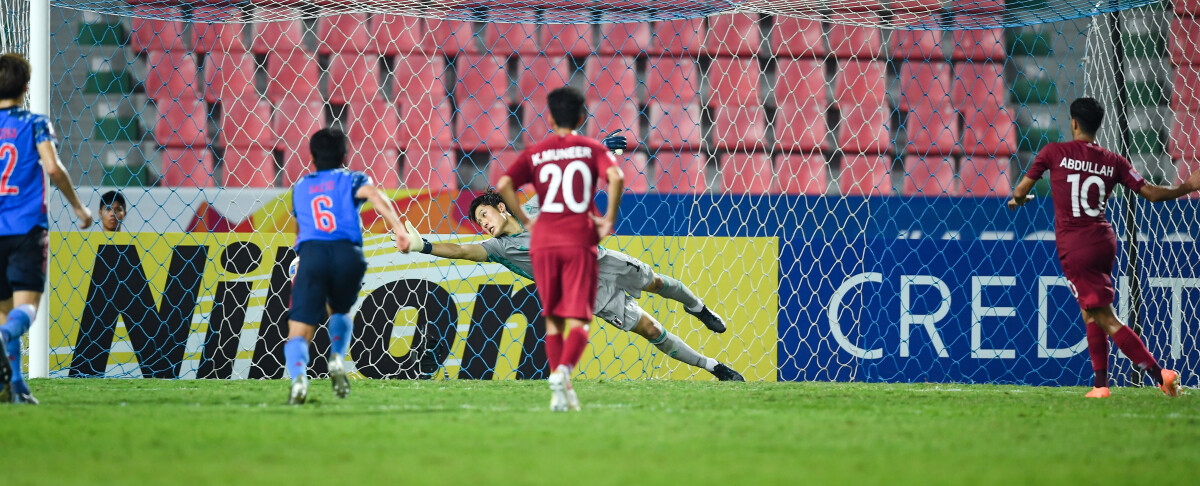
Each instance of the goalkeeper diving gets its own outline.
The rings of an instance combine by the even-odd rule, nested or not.
[[[644,290],[681,303],[687,312],[697,318],[711,331],[721,334],[727,330],[723,319],[709,308],[690,290],[675,278],[654,273],[649,265],[621,252],[600,248],[598,260],[599,279],[595,307],[596,316],[621,329],[640,335],[668,356],[689,365],[705,369],[721,381],[746,381],[741,374],[712,358],[702,355],[676,336],[666,331],[658,321],[639,306],[636,300]],[[533,266],[530,254],[530,233],[508,209],[499,194],[489,190],[473,200],[470,206],[471,218],[490,238],[478,244],[432,243],[422,237],[410,223],[406,221],[410,244],[408,250],[443,258],[499,263],[518,275],[532,281]]]

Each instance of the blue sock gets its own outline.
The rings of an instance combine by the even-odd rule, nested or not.
[[[345,357],[349,344],[352,338],[353,326],[353,322],[348,314],[332,314],[329,319],[329,329],[331,342],[330,349],[332,354],[336,354]]]
[[[306,372],[309,361],[309,343],[304,337],[293,337],[286,341],[284,347],[284,351],[287,369],[293,380],[302,376],[306,376]]]
[[[21,342],[19,338],[8,340],[6,349],[9,361],[12,367],[12,377],[10,381],[12,385],[14,394],[25,394],[30,393],[28,386],[24,379],[21,367]]]
[[[5,339],[10,342],[16,341],[28,331],[35,316],[35,308],[30,305],[22,305],[12,310],[7,316],[7,321],[0,329],[3,334]]]

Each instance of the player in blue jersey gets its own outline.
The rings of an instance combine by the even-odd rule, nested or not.
[[[343,360],[352,337],[353,321],[349,313],[357,298],[367,266],[362,250],[363,238],[359,211],[363,203],[369,201],[395,234],[398,247],[408,249],[409,240],[391,203],[372,183],[368,175],[344,169],[348,143],[345,135],[337,129],[328,128],[319,131],[310,138],[310,150],[316,171],[296,181],[292,191],[293,213],[297,222],[296,249],[299,261],[294,277],[288,339],[284,346],[286,366],[292,378],[288,404],[303,404],[307,396],[307,367],[309,360],[309,348],[316,326],[325,321],[327,306],[331,342],[328,368],[335,394],[342,399],[349,395],[349,384]]]
[[[0,56],[0,312],[8,315],[0,328],[0,402],[37,403],[22,376],[20,354],[21,350],[20,337],[27,332],[36,314],[36,307],[41,300],[46,278],[48,220],[46,211],[44,173],[63,194],[73,208],[83,230],[92,227],[92,213],[80,203],[69,174],[58,158],[55,134],[49,121],[45,116],[32,113],[20,107],[30,80],[31,66],[21,55],[10,53]]]

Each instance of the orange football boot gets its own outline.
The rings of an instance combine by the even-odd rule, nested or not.
[[[1178,373],[1164,368],[1161,373],[1162,374],[1163,382],[1159,387],[1167,396],[1174,397],[1179,396],[1179,377]]]
[[[1091,391],[1086,394],[1085,397],[1090,398],[1106,398],[1110,397],[1110,389],[1107,387],[1094,387]]]

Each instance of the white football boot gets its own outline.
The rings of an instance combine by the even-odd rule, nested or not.
[[[334,393],[339,398],[346,398],[350,392],[350,385],[342,356],[334,354],[328,361],[328,369]]]
[[[569,410],[568,398],[566,392],[566,386],[563,381],[567,381],[565,373],[557,371],[550,375],[548,381],[552,395],[549,409],[553,412],[565,412]]]
[[[290,405],[301,405],[305,403],[307,394],[308,381],[306,376],[303,376],[293,379],[290,388],[288,403]]]

